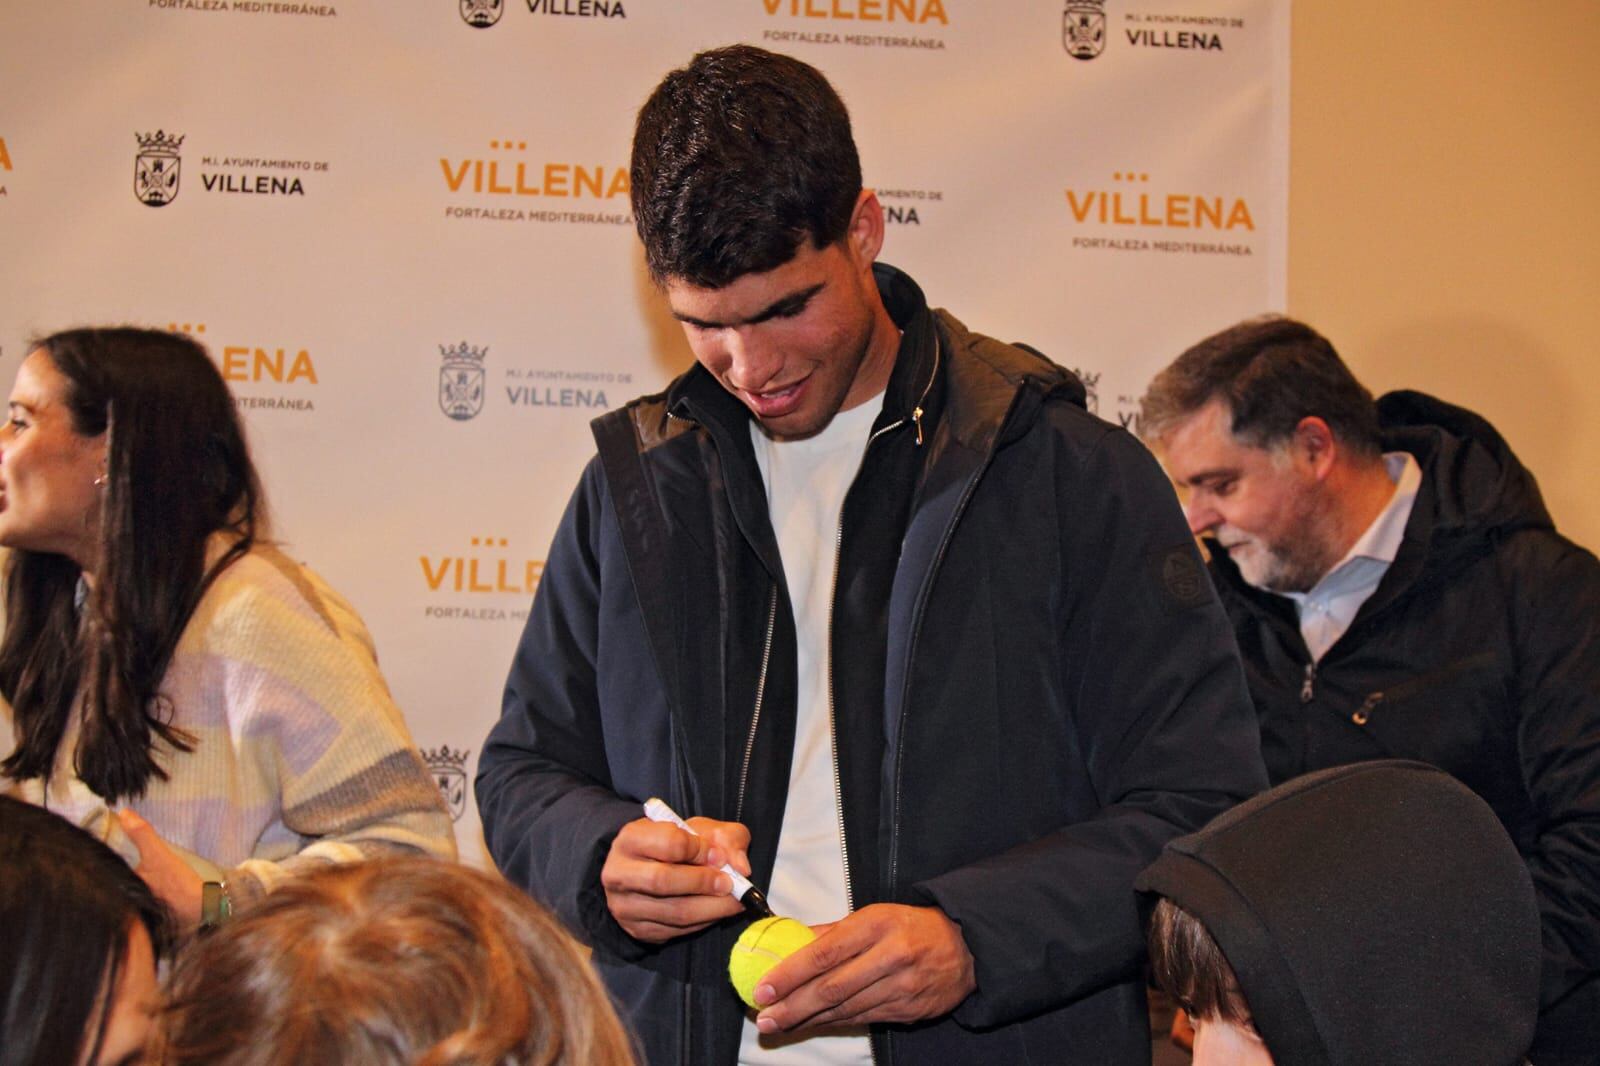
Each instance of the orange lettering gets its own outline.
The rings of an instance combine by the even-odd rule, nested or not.
[[[588,168],[579,166],[574,169],[574,196],[582,196],[586,185],[590,187],[594,196],[598,197],[602,196],[602,188],[604,177],[604,168],[600,166],[593,167],[592,175]]]
[[[280,383],[283,379],[283,349],[277,349],[275,354],[270,354],[263,349],[257,348],[254,352],[253,380],[260,381],[264,375]]]
[[[452,173],[449,160],[441,158],[440,162],[448,188],[453,192],[459,192],[471,162],[470,160],[463,160],[458,171]]]
[[[1095,201],[1096,193],[1092,192],[1087,193],[1080,208],[1075,192],[1071,189],[1066,189],[1066,196],[1070,209],[1076,221],[1081,223],[1085,221],[1089,212]]]
[[[439,589],[449,568],[451,560],[447,557],[440,560],[437,572],[432,569],[428,556],[419,557],[429,589],[435,591]]]
[[[570,168],[567,164],[550,163],[545,165],[543,183],[546,195],[563,197],[571,195],[568,189],[568,176]]]
[[[1188,228],[1191,224],[1189,220],[1190,197],[1175,194],[1166,196],[1166,225],[1178,228]]]
[[[246,360],[249,354],[249,349],[244,347],[224,347],[223,374],[226,381],[249,381],[249,374]]]
[[[489,163],[488,192],[492,194],[509,194],[513,192],[513,188],[508,185],[503,186],[498,183],[498,161],[493,159]]]
[[[317,384],[317,377],[308,352],[304,350],[299,350],[288,376],[288,381],[293,382],[302,377],[308,378],[310,384]]]

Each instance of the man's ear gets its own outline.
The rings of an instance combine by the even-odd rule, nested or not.
[[[1323,480],[1332,469],[1338,456],[1338,443],[1329,425],[1320,416],[1307,416],[1298,423],[1293,434],[1293,447],[1296,457],[1304,463],[1317,480]]]
[[[882,247],[885,230],[883,210],[873,190],[864,188],[858,196],[845,237],[847,248],[858,267],[864,270],[869,269],[876,259]]]

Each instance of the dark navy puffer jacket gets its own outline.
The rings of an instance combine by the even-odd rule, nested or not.
[[[1165,843],[1264,786],[1257,734],[1230,634],[1166,479],[1132,436],[1087,414],[1074,377],[1036,354],[970,333],[949,314],[930,312],[909,277],[879,266],[879,290],[905,336],[862,469],[845,502],[833,631],[835,721],[852,906],[884,901],[938,906],[958,924],[976,962],[977,989],[949,1016],[917,1025],[873,1027],[878,1063],[1145,1065],[1150,1055],[1140,979],[1142,936],[1131,881]],[[667,389],[595,422],[600,454],[584,474],[559,531],[507,684],[503,712],[480,757],[477,792],[489,849],[503,873],[555,909],[594,950],[594,960],[654,1064],[733,1064],[742,1010],[726,979],[727,952],[743,923],[734,920],[657,948],[631,940],[609,915],[597,875],[614,834],[655,794],[684,812],[747,824],[756,883],[768,881],[785,803],[836,803],[834,796],[786,796],[795,714],[795,657],[788,595],[742,406],[698,367]]]

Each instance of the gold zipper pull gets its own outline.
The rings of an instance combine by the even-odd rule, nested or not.
[[[922,429],[921,419],[924,412],[922,406],[916,406],[912,413],[912,417],[916,430],[916,443],[919,447],[923,445],[924,441],[923,428]]]
[[[1371,712],[1384,700],[1384,693],[1380,691],[1370,694],[1363,703],[1352,715],[1352,720],[1355,724],[1364,726],[1370,720]]]

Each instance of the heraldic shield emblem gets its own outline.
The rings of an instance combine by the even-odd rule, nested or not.
[[[483,408],[486,379],[483,363],[488,348],[472,347],[464,341],[455,347],[439,346],[443,359],[439,379],[439,403],[442,411],[451,419],[461,421],[468,420],[479,414]]]
[[[1069,0],[1065,7],[1063,15],[1063,45],[1068,54],[1077,59],[1088,60],[1099,56],[1104,49],[1106,25],[1104,0]]]
[[[468,25],[477,28],[487,28],[496,24],[501,18],[503,11],[503,0],[459,0],[459,9],[461,17]]]
[[[142,203],[155,207],[165,206],[178,195],[181,164],[179,149],[184,138],[180,135],[168,136],[162,130],[153,135],[135,134],[140,146],[136,159],[135,176],[135,195]]]
[[[466,773],[467,750],[456,750],[444,746],[437,749],[423,749],[422,754],[454,822],[459,820],[465,811],[468,787]]]

